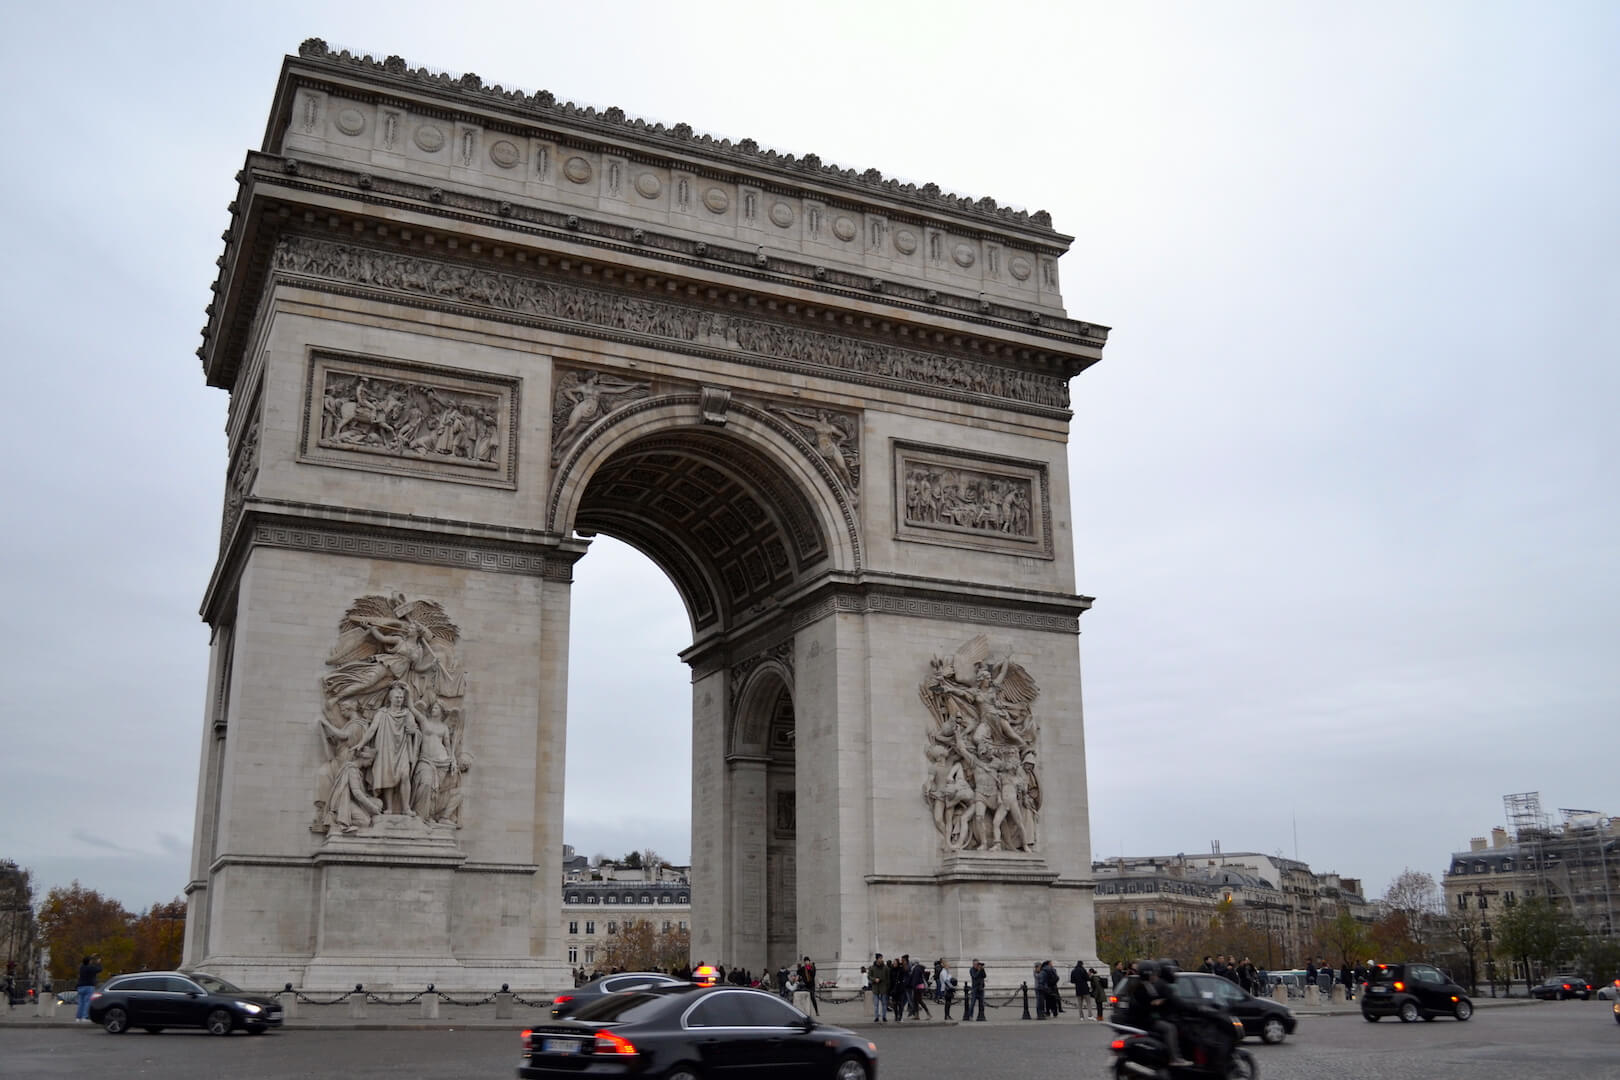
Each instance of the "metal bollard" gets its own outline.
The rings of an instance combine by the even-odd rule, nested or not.
[[[1021,1019],[1026,1020],[1032,1019],[1029,1007],[1029,990],[1027,982],[1021,983],[1020,989],[1022,994],[1023,1012]]]

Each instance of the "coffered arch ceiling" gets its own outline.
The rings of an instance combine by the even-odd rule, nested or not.
[[[828,561],[828,544],[809,498],[781,467],[747,443],[720,431],[692,429],[643,436],[622,446],[597,468],[584,488],[573,525],[583,536],[599,533],[615,537],[645,553],[673,580],[685,603],[695,632],[732,625],[739,619],[763,610],[773,597]]]

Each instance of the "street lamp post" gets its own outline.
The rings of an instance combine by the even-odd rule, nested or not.
[[[1496,998],[1496,990],[1494,960],[1492,953],[1492,944],[1493,932],[1487,917],[1483,922],[1482,935],[1487,954],[1486,961],[1487,978],[1490,984],[1491,997]]]

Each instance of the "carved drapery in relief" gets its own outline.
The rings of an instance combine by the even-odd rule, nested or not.
[[[918,689],[930,716],[927,746],[928,777],[922,792],[943,845],[947,850],[1035,851],[1041,802],[1038,760],[1038,724],[1031,710],[1040,690],[1027,671],[1007,654],[996,660],[986,637],[980,634],[959,648],[953,656],[932,658],[930,674]]]
[[[497,271],[313,237],[295,236],[279,241],[274,258],[275,269],[451,301],[473,303],[530,316],[563,319],[606,329],[815,367],[906,381],[918,387],[984,395],[1043,408],[1067,409],[1069,403],[1067,378],[835,334],[817,329],[511,273]]]
[[[221,547],[228,543],[258,472],[260,424],[256,414],[249,423],[237,448],[228,472],[222,518]]]
[[[625,404],[649,396],[651,388],[648,382],[627,380],[597,371],[570,371],[559,373],[554,392],[552,414],[552,454],[554,462],[560,458],[564,450],[596,422]]]
[[[325,661],[330,670],[319,679],[324,713],[318,720],[326,757],[316,776],[314,833],[350,833],[369,826],[380,813],[411,815],[423,821],[459,827],[465,775],[474,762],[465,745],[465,679],[457,649],[459,631],[436,601],[408,601],[402,593],[357,597],[340,622],[340,637]]]

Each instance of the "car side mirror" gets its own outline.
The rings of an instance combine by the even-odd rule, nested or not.
[[[188,997],[193,999],[201,997],[202,995],[199,991],[193,990],[188,992]]]
[[[817,1020],[810,1016],[804,1016],[801,1021],[800,1026],[804,1032],[809,1032],[817,1026]]]

